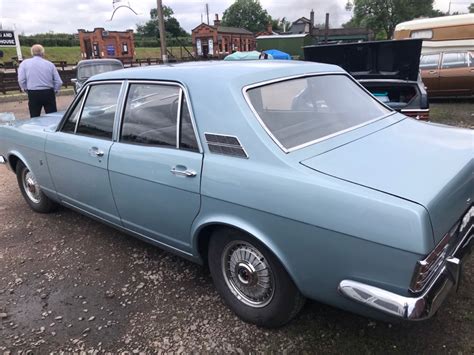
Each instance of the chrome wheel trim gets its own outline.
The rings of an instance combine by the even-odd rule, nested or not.
[[[27,169],[23,169],[22,179],[23,187],[27,196],[29,200],[36,204],[40,203],[41,201],[41,191],[36,179],[33,173]]]
[[[264,307],[272,301],[275,289],[275,282],[272,270],[267,260],[260,251],[248,242],[239,240],[230,242],[225,248],[223,253],[221,262],[223,275],[228,287],[237,299],[246,305],[251,307],[258,308]]]

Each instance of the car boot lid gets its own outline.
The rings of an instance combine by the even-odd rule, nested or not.
[[[474,181],[472,148],[474,141],[474,132],[465,129],[453,128],[448,129],[444,126],[423,123],[410,119],[406,119],[384,129],[337,148],[302,161],[301,164],[317,171],[340,179],[402,198],[424,206],[429,212],[432,222],[435,242],[439,241],[467,209],[472,202]]]

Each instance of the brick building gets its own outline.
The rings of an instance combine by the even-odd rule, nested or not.
[[[196,55],[200,57],[217,57],[231,53],[235,51],[253,51],[256,47],[256,39],[253,33],[245,29],[232,27],[221,26],[220,21],[217,14],[213,26],[202,23],[192,30],[192,36],[193,50]]]
[[[121,31],[108,31],[103,28],[96,28],[92,31],[87,31],[83,29],[78,30],[81,53],[81,59],[107,58],[114,58],[122,60],[133,60],[135,53],[133,30]]]

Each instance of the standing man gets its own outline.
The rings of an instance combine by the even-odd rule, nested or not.
[[[55,94],[58,93],[63,83],[54,64],[49,61],[44,59],[44,47],[38,44],[31,46],[31,53],[33,57],[25,60],[20,64],[18,74],[18,80],[21,90],[27,93],[28,97],[28,105],[31,118],[40,116],[43,106],[46,113],[52,113],[57,111]]]

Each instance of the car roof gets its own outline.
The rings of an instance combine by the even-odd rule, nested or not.
[[[337,66],[319,63],[299,61],[277,60],[251,60],[247,61],[236,62],[218,61],[204,61],[131,68],[99,74],[93,78],[94,81],[99,80],[119,80],[123,79],[136,80],[162,80],[177,81],[186,84],[190,84],[199,82],[208,85],[217,84],[224,82],[231,82],[243,84],[249,84],[273,79],[312,73],[339,72],[344,73],[344,70]]]
[[[103,59],[88,59],[82,60],[77,63],[77,67],[82,66],[94,65],[101,64],[118,64],[122,66],[123,66],[122,62],[120,60],[116,59],[109,58],[105,58]]]

